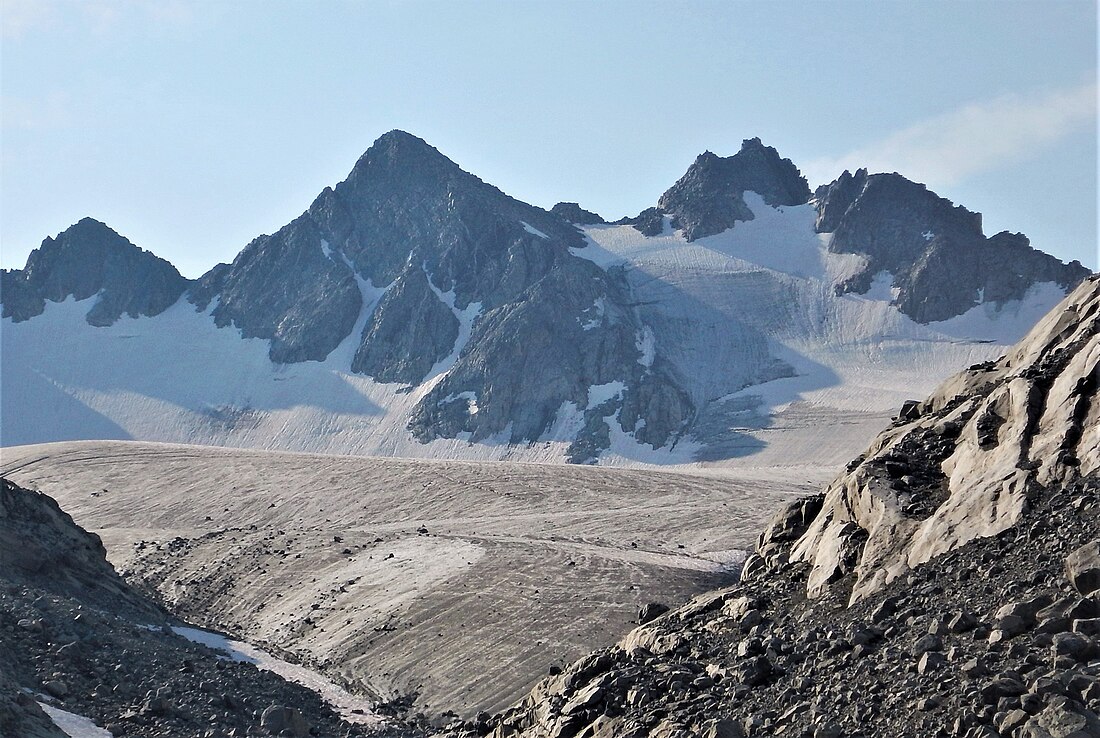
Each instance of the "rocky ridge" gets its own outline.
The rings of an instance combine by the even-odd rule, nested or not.
[[[34,251],[24,270],[2,272],[3,315],[21,323],[42,313],[46,302],[97,297],[85,320],[96,326],[109,326],[123,316],[157,316],[184,295],[208,323],[265,342],[275,381],[294,380],[290,365],[324,361],[326,372],[367,376],[384,412],[356,419],[370,426],[396,406],[398,427],[379,431],[389,448],[447,441],[451,449],[477,444],[477,450],[562,443],[553,453],[572,462],[593,462],[617,443],[642,455],[700,444],[701,459],[744,452],[726,417],[708,412],[708,405],[746,387],[799,372],[780,355],[792,342],[786,328],[817,331],[818,315],[848,307],[818,294],[821,288],[865,294],[881,274],[891,274],[897,310],[923,324],[962,314],[976,305],[1022,299],[1050,281],[1068,290],[1088,272],[1036,251],[1017,233],[983,237],[979,218],[897,175],[845,174],[812,197],[796,165],[754,137],[730,158],[704,152],[653,207],[624,222],[676,249],[715,236],[755,221],[774,223],[775,233],[756,234],[767,245],[739,267],[681,263],[679,273],[656,263],[609,262],[595,235],[613,230],[600,216],[568,202],[547,211],[519,201],[469,173],[418,137],[392,130],[370,147],[343,182],[322,192],[304,213],[273,234],[257,237],[233,260],[192,281],[95,221],[87,218]],[[89,437],[127,437],[139,423],[103,389],[42,368],[42,337],[20,332],[27,360],[5,362],[10,389],[33,396],[13,414],[37,418],[43,405]],[[250,405],[269,376],[259,372],[215,402],[208,387],[160,406],[181,416],[164,424],[183,437],[215,443],[269,443],[271,430],[250,433],[249,423],[286,427],[272,412],[285,409],[284,384],[259,408]],[[817,231],[830,234],[829,250],[860,266],[837,277],[805,217],[809,201],[817,211]],[[300,387],[290,406],[345,410],[364,393],[330,391],[308,403]],[[137,371],[121,381],[145,400],[176,393]],[[53,418],[13,434],[18,444],[52,439]],[[673,325],[702,315],[705,327],[683,341]],[[710,378],[722,362],[730,364],[723,383]],[[693,341],[723,347],[714,357]]]
[[[1020,298],[1034,282],[1054,282],[1069,290],[1090,273],[1078,261],[1066,264],[1031,247],[1024,235],[1002,232],[988,238],[983,234],[981,215],[958,206],[898,174],[870,174],[862,168],[853,175],[847,171],[831,184],[820,187],[813,196],[818,210],[817,232],[831,234],[829,249],[835,253],[861,254],[866,260],[865,266],[836,286],[839,292],[866,293],[876,276],[884,272],[892,275],[891,285],[898,293],[895,302],[901,312],[921,323],[949,319],[984,301],[999,303]]]
[[[781,158],[775,148],[764,145],[759,138],[744,140],[738,153],[729,157],[720,157],[708,151],[698,156],[686,173],[659,199],[657,210],[671,217],[673,227],[682,230],[688,242],[733,228],[738,221],[750,221],[755,217],[744,200],[744,192],[749,191],[757,193],[771,206],[800,205],[810,200],[810,191],[805,178],[789,159]],[[638,229],[649,235],[655,235],[643,225]]]
[[[1088,279],[1003,360],[956,375],[926,402],[906,404],[897,420],[826,492],[785,505],[766,528],[737,585],[699,597],[642,625],[613,647],[593,654],[541,682],[522,703],[501,714],[450,726],[453,734],[560,738],[626,736],[736,738],[782,734],[819,738],[847,736],[1082,738],[1100,735],[1100,441],[1096,434],[1097,361],[1100,357],[1100,277]],[[647,621],[663,608],[649,608],[639,618]]]
[[[581,208],[578,203],[572,202],[559,202],[552,207],[550,212],[568,222],[577,225],[593,225],[606,223],[605,219],[593,212]]]
[[[3,317],[19,322],[42,314],[47,300],[58,302],[71,298],[78,301],[98,295],[97,299],[86,315],[87,323],[96,326],[110,325],[124,314],[134,317],[158,315],[176,302],[189,284],[170,263],[136,246],[104,224],[91,218],[85,218],[54,238],[47,238],[30,255],[23,270],[0,270],[0,293],[3,297]]]

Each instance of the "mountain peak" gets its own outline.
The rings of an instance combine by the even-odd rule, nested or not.
[[[85,216],[67,230],[68,231],[79,228],[84,229],[92,228],[109,231],[117,235],[117,233],[105,223],[90,216]]]
[[[85,217],[53,238],[47,238],[29,255],[25,268],[4,274],[4,294],[3,315],[20,322],[43,312],[46,300],[60,302],[72,297],[79,301],[99,294],[99,298],[86,315],[92,325],[110,325],[124,313],[134,316],[158,314],[175,302],[186,287],[187,282],[170,263],[135,245],[103,222],[90,217]]]
[[[769,150],[775,152],[774,148],[765,146],[759,137],[752,137],[754,138],[744,139],[739,154],[750,150]]]
[[[803,204],[809,200],[810,193],[806,180],[790,160],[781,157],[776,149],[765,145],[758,136],[743,141],[738,153],[729,157],[721,157],[708,150],[699,155],[683,177],[661,197],[658,208],[672,216],[689,240],[716,234],[733,227],[736,222],[752,220],[754,215],[743,199],[744,192],[752,191],[761,195],[768,204],[774,206]]]
[[[1004,302],[1022,299],[1033,284],[1052,281],[1068,291],[1090,273],[1078,263],[1066,264],[1031,247],[1026,236],[1004,232],[987,238],[983,233],[981,216],[896,173],[869,174],[862,168],[853,175],[846,171],[836,180],[815,193],[818,233],[830,233],[829,248],[831,252],[860,254],[866,265],[835,286],[839,292],[867,293],[876,275],[888,273],[897,292],[894,303],[902,313],[921,323],[940,321],[962,314],[982,301]]]
[[[394,129],[379,137],[370,148],[379,148],[389,151],[404,151],[411,152],[423,150],[432,151],[438,153],[438,151],[423,139],[400,129]]]
[[[378,138],[358,160],[348,180],[355,178],[357,174],[363,174],[373,171],[405,170],[418,171],[437,169],[443,169],[459,171],[459,167],[437,149],[419,137],[398,129],[394,129]]]

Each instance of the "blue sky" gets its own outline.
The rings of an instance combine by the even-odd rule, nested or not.
[[[518,198],[545,207],[570,199],[613,219],[650,207],[703,149],[729,156],[745,137],[759,136],[802,168],[814,187],[855,166],[899,172],[984,215],[987,233],[1022,230],[1041,249],[1097,269],[1097,6],[1095,0],[924,2],[537,2],[386,2],[3,0],[0,56],[0,264],[18,268],[32,248],[87,214],[100,219],[193,277],[236,254],[253,236],[274,231],[304,210],[323,187],[341,181],[374,138],[395,127],[420,135],[467,169]]]

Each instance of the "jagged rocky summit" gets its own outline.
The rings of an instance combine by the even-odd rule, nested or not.
[[[815,194],[818,212],[817,231],[831,234],[829,247],[832,252],[862,254],[867,264],[836,287],[841,292],[866,293],[876,275],[884,272],[892,276],[891,286],[899,291],[895,301],[900,311],[920,322],[941,321],[960,314],[976,304],[988,300],[1003,302],[1020,298],[1035,281],[1053,282],[1068,290],[1089,273],[1079,262],[1065,264],[1032,248],[1024,234],[1003,232],[987,238],[983,234],[981,216],[938,196],[897,174],[869,174],[862,168],[853,175],[846,170],[835,182],[819,188]]]
[[[0,290],[3,302],[2,316],[19,322],[42,314],[46,301],[59,302],[69,299],[82,300],[95,296],[99,297],[86,315],[87,323],[97,326],[109,325],[125,314],[133,317],[158,315],[177,301],[189,284],[170,263],[137,247],[104,224],[91,218],[85,218],[54,238],[46,238],[38,249],[32,251],[23,270],[0,270]]]
[[[614,647],[593,654],[546,678],[512,710],[450,726],[451,734],[513,737],[750,738],[779,735],[846,737],[1087,738],[1100,735],[1100,402],[1100,277],[1090,277],[1003,359],[956,374],[925,402],[906,403],[896,422],[822,494],[794,501],[778,511],[764,532],[739,584],[698,597],[679,609],[646,608],[638,615],[642,624]]]
[[[402,434],[423,445],[439,440],[489,447],[561,442],[568,461],[592,462],[617,442],[669,453],[687,439],[703,438],[704,457],[738,447],[726,408],[715,414],[713,404],[746,387],[797,373],[775,346],[791,342],[790,325],[818,331],[838,309],[822,303],[815,264],[770,267],[783,254],[770,254],[759,267],[687,266],[684,274],[654,274],[650,264],[609,261],[593,237],[614,226],[575,203],[560,203],[549,211],[520,202],[472,175],[417,137],[395,130],[383,136],[360,158],[345,181],[323,191],[306,211],[274,234],[257,237],[233,260],[192,281],[102,224],[87,218],[33,251],[25,268],[0,274],[3,315],[15,323],[38,320],[48,302],[93,299],[83,318],[93,326],[112,326],[124,317],[160,317],[183,300],[217,326],[266,343],[273,374],[317,364],[394,387],[380,408],[352,400],[314,400],[333,417],[352,417],[338,429],[298,450],[347,451],[372,416],[400,413],[399,431],[385,430],[368,450],[407,448]],[[817,221],[796,237],[819,244],[813,230],[829,235],[827,253],[807,255],[815,263],[837,254],[858,265],[827,286],[839,295],[866,293],[886,274],[895,292],[894,307],[920,325],[953,317],[979,305],[1003,306],[1048,282],[1068,290],[1089,272],[1032,249],[1021,235],[982,236],[979,217],[896,175],[846,174],[813,195],[794,163],[752,138],[731,158],[704,152],[654,207],[627,221],[641,248],[648,237],[669,237],[684,247],[735,234],[762,214],[779,214],[777,240],[788,239],[810,207]],[[241,386],[228,401],[211,399],[211,388],[178,393],[147,377],[125,389],[181,409],[186,417],[163,423],[168,440],[270,444],[280,442],[251,427],[268,412],[307,402],[273,386]],[[6,394],[29,392],[17,382],[41,388],[28,394],[94,435],[126,437],[138,420],[116,421],[118,394],[99,403],[86,399],[100,381],[57,380],[28,354],[28,365],[10,369]],[[29,400],[8,414],[31,419],[41,409]],[[49,440],[48,430],[27,430],[17,442]],[[253,371],[251,382],[284,381]],[[191,357],[205,355],[206,345],[188,346]],[[815,334],[811,340],[830,345],[837,337]],[[288,420],[271,418],[271,428],[286,429]],[[264,393],[279,397],[252,407]],[[200,366],[189,377],[212,373]]]

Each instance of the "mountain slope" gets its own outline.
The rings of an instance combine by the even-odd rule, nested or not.
[[[1084,282],[1004,358],[949,378],[927,401],[908,406],[896,426],[884,432],[824,493],[787,503],[772,518],[736,586],[708,593],[632,631],[616,647],[593,653],[541,683],[509,711],[451,726],[453,735],[624,738],[628,736],[752,738],[779,735],[838,736],[1084,738],[1100,735],[1100,444],[1097,408],[1100,349],[1100,277]]]
[[[3,445],[71,438],[115,437],[347,453],[639,464],[803,466],[813,475],[855,453],[867,433],[913,392],[929,391],[948,371],[997,356],[1087,272],[1078,265],[1065,265],[1004,234],[985,240],[977,217],[894,175],[846,175],[813,198],[794,164],[754,138],[729,158],[704,153],[645,216],[611,226],[573,203],[548,212],[518,201],[473,176],[414,135],[394,131],[376,141],[341,184],[322,192],[306,212],[275,233],[254,239],[235,259],[189,284],[177,276],[162,290],[148,254],[121,271],[103,233],[84,221],[37,250],[24,271],[4,273],[3,391]],[[824,422],[838,430],[808,456],[792,457]],[[73,271],[105,278],[71,285]],[[65,259],[47,258],[63,243]]]
[[[836,579],[853,574],[852,599],[863,598],[908,569],[977,537],[994,535],[1018,523],[1039,490],[1067,485],[1079,477],[1095,477],[1100,470],[1100,403],[1096,402],[1100,369],[1100,277],[1085,281],[1003,358],[952,377],[924,402],[908,408],[895,428],[881,435],[860,461],[827,489],[823,509],[790,553],[792,560],[810,562],[809,595],[818,594]]]
[[[106,726],[113,735],[141,735],[188,738],[214,730],[225,735],[276,734],[285,726],[298,738],[314,734],[356,736],[374,735],[411,736],[419,733],[400,726],[347,724],[319,695],[244,660],[231,658],[184,638],[159,607],[130,588],[107,561],[101,539],[77,526],[52,498],[4,479],[0,480],[0,654],[0,735],[19,737],[105,734],[96,726]],[[58,731],[38,706],[72,725],[83,723],[82,732]]]

